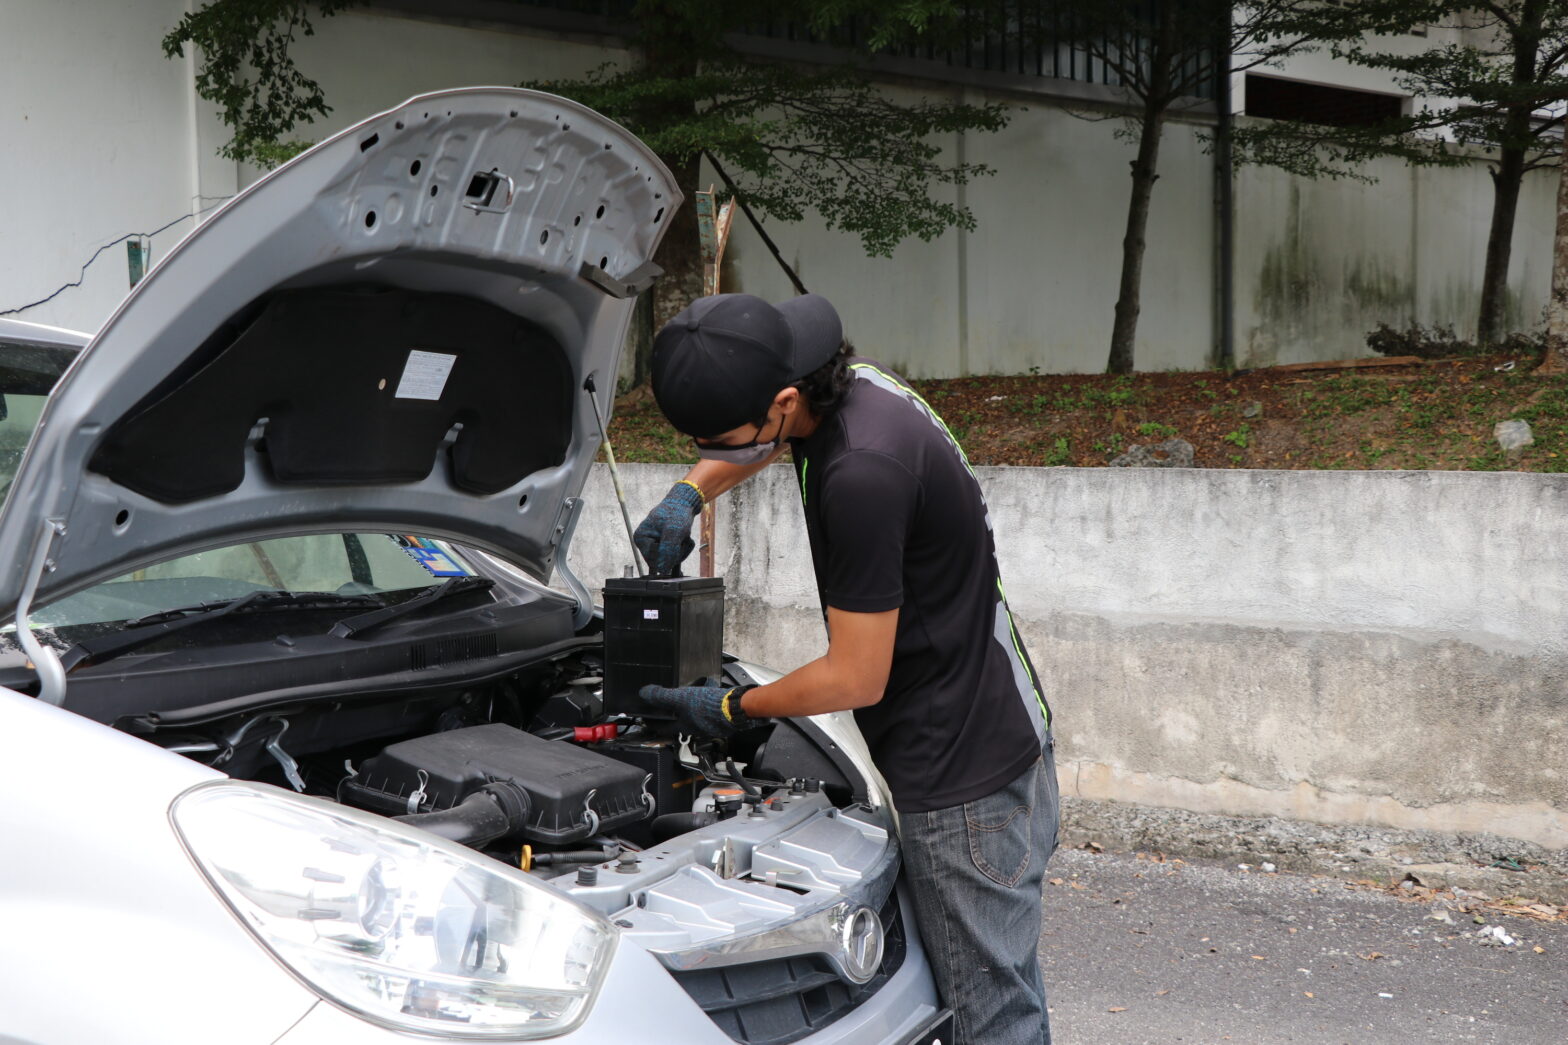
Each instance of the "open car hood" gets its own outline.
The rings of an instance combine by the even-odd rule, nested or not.
[[[423,95],[325,141],[245,190],[171,251],[128,298],[60,380],[19,469],[0,521],[0,620],[9,620],[34,575],[40,603],[173,556],[259,538],[327,532],[416,532],[486,549],[544,581],[554,568],[600,438],[585,385],[591,380],[606,418],[635,295],[657,272],[649,262],[681,198],[666,167],[627,131],[570,100],[530,91],[484,87]]]

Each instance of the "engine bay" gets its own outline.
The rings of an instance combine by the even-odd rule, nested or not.
[[[92,691],[94,708],[114,708],[113,726],[234,778],[265,783],[415,827],[528,875],[598,912],[665,966],[719,1024],[730,1030],[744,1008],[775,1005],[773,998],[743,1000],[733,975],[759,982],[784,974],[825,993],[821,1012],[842,1016],[902,965],[905,925],[894,891],[900,865],[890,810],[882,806],[861,766],[828,727],[809,719],[764,720],[724,740],[682,736],[676,723],[634,699],[641,683],[745,685],[763,681],[720,651],[723,591],[706,582],[692,599],[661,589],[662,602],[593,618],[582,629],[538,643],[510,641],[511,619],[545,620],[544,599],[571,610],[555,593],[496,597],[478,588],[437,616],[398,618],[366,635],[323,633],[311,660],[296,659],[294,686],[269,685],[284,669],[245,677],[229,668],[224,689],[157,704],[157,666],[192,656],[183,650],[143,649],[86,671],[73,688],[123,686],[119,699]],[[214,662],[279,656],[262,648],[297,649],[307,644],[255,618],[241,640],[202,653]],[[356,643],[399,670],[355,675],[340,653],[338,678],[323,677],[332,643]]]
[[[412,823],[525,870],[554,876],[645,849],[681,834],[777,805],[782,796],[817,795],[829,807],[851,806],[865,799],[852,765],[830,757],[807,723],[779,720],[722,742],[681,738],[670,720],[605,713],[603,647],[589,640],[578,650],[554,656],[498,679],[415,692],[307,698],[201,722],[184,723],[174,716],[121,722],[119,727],[238,778],[263,781]],[[752,681],[738,665],[729,664],[721,677],[730,685]]]

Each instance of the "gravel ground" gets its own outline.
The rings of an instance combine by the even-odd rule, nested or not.
[[[1330,878],[1152,858],[1147,856],[1069,849],[1058,852],[1050,867],[1040,954],[1052,1007],[1054,1040],[1062,1045],[1093,1043],[1246,1042],[1250,1043],[1489,1042],[1558,1044],[1568,1043],[1568,922],[1509,916],[1482,909],[1479,924],[1462,899],[1445,896],[1418,902]],[[1499,925],[1513,945],[1475,934]]]

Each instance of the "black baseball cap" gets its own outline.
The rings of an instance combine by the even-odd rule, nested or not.
[[[843,342],[842,323],[828,299],[816,294],[800,295],[775,306],[751,294],[718,294],[697,299],[659,331],[653,344],[651,380],[655,399],[668,420],[678,431],[705,439],[764,418],[774,397],[783,389],[822,366],[837,352]]]

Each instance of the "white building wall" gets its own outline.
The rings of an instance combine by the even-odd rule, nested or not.
[[[1402,95],[1407,94],[1395,82],[1394,74],[1387,70],[1364,67],[1334,58],[1327,47],[1320,47],[1295,54],[1276,64],[1258,67],[1250,71],[1260,75],[1271,76],[1313,84],[1386,94]],[[1377,41],[1378,49],[1396,55],[1407,55],[1462,42],[1464,31],[1456,27],[1428,26],[1426,35],[1405,34],[1382,38]],[[1233,76],[1232,88],[1233,110],[1239,113],[1245,112],[1245,72]],[[1441,99],[1427,99],[1423,104],[1441,105]]]
[[[1113,136],[1117,123],[1079,120],[1050,98],[935,84],[886,88],[898,97],[956,97],[1013,104],[1012,123],[1002,134],[952,136],[946,154],[993,166],[997,175],[938,192],[973,208],[979,228],[901,245],[891,259],[866,258],[857,238],[816,225],[771,223],[770,231],[808,286],[834,299],[860,349],[917,378],[973,373],[1096,372],[1104,368],[1115,302],[1133,146]],[[184,0],[8,0],[9,32],[0,46],[0,117],[10,159],[0,174],[0,311],[35,301],[69,282],[96,247],[123,234],[149,230],[213,203],[259,175],[215,155],[230,133],[191,89],[194,61],[164,61],[158,42],[185,10]],[[1386,160],[1378,184],[1300,181],[1271,170],[1245,169],[1237,173],[1237,363],[1249,365],[1365,354],[1364,335],[1378,322],[1452,322],[1461,333],[1472,332],[1491,191],[1483,168],[1415,172]],[[294,50],[302,71],[320,81],[334,112],[298,136],[316,140],[426,90],[578,75],[624,52],[548,31],[452,24],[358,9],[323,21]],[[1140,369],[1203,368],[1215,360],[1213,164],[1203,152],[1199,124],[1172,120],[1166,128],[1148,235],[1137,358]],[[1539,315],[1549,281],[1551,178],[1536,174],[1527,185],[1515,242],[1513,318],[1527,325]],[[115,246],[89,269],[84,283],[20,317],[85,329],[99,327],[128,289],[124,246]],[[791,287],[746,221],[738,217],[727,259],[724,287],[781,300]],[[1358,70],[1319,69],[1309,55],[1279,72],[1377,90]],[[155,261],[195,224],[187,218],[153,241]]]
[[[95,249],[127,233],[151,231],[200,208],[195,172],[198,161],[189,62],[163,60],[159,41],[185,11],[184,0],[5,0],[0,26],[0,132],[4,158],[0,174],[0,313],[38,300],[81,277],[81,287],[64,290],[55,300],[20,313],[16,318],[95,331],[130,289],[125,245],[111,246],[82,276],[81,267]],[[187,218],[153,239],[153,261],[164,255],[195,223]]]
[[[1365,336],[1382,322],[1394,327],[1448,325],[1465,339],[1476,336],[1482,270],[1494,195],[1486,164],[1479,159],[1459,168],[1413,168],[1391,158],[1367,166],[1377,183],[1292,177],[1275,168],[1243,167],[1236,177],[1236,361],[1243,367],[1368,355]],[[1515,229],[1507,317],[1510,328],[1538,328],[1549,293],[1555,172],[1539,171],[1526,177]]]

